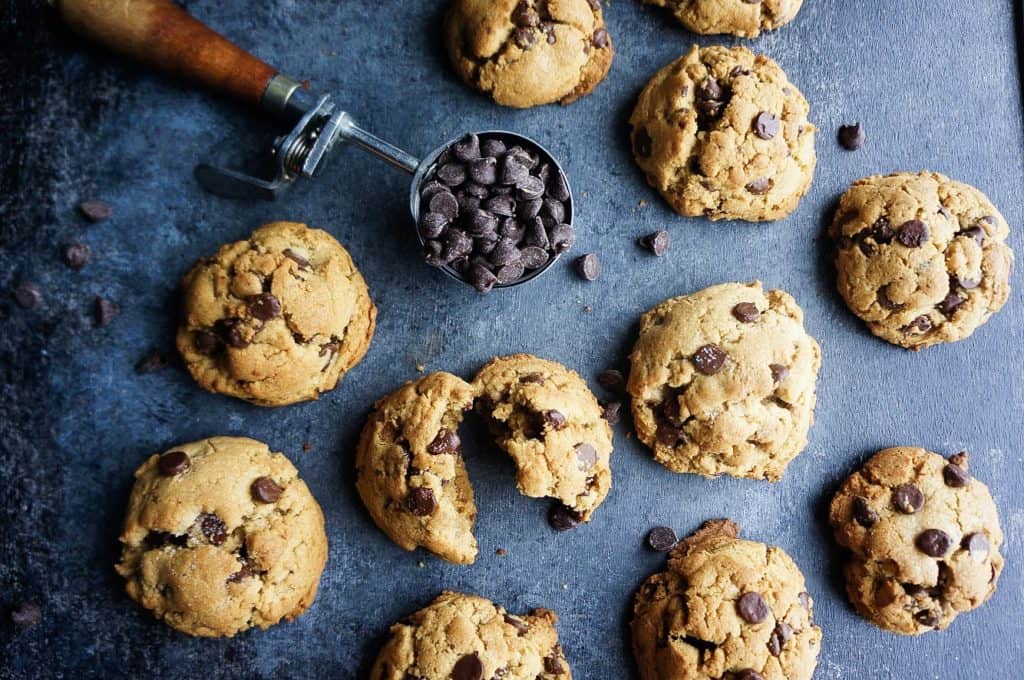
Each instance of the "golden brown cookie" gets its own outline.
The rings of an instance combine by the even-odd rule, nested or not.
[[[391,626],[389,639],[380,652],[369,677],[375,680],[481,680],[496,678],[503,680],[571,680],[571,671],[559,644],[554,612],[540,608],[527,615],[513,615],[483,597],[445,591],[429,605]]]
[[[196,636],[212,637],[231,636],[252,627],[268,628],[284,619],[289,621],[305,612],[313,602],[328,553],[322,511],[289,459],[255,440],[238,437],[214,437],[174,447],[163,454],[154,454],[137,470],[121,537],[122,557],[116,569],[125,579],[128,594],[174,629]]]
[[[523,108],[556,102],[567,104],[590,92],[605,76],[612,62],[614,51],[598,0],[454,0],[445,20],[445,37],[447,49],[455,69],[467,84],[492,98],[496,103],[510,107]]]
[[[473,381],[480,394],[478,410],[486,418],[499,446],[510,455],[517,467],[517,484],[520,491],[530,497],[552,497],[560,502],[555,511],[560,519],[551,521],[558,528],[568,528],[576,522],[589,520],[593,512],[603,501],[611,487],[610,456],[612,452],[612,431],[597,400],[581,377],[560,364],[525,354],[494,358],[480,370]]]
[[[692,472],[707,476],[722,474],[778,481],[791,460],[806,446],[815,403],[815,387],[820,361],[820,348],[804,329],[802,311],[791,296],[780,290],[763,291],[760,281],[747,284],[731,283],[716,285],[693,294],[669,299],[642,315],[639,336],[632,352],[628,385],[637,437],[654,451],[655,459],[674,472]]]
[[[753,221],[780,220],[791,213],[810,186],[816,162],[813,125],[808,121],[809,104],[773,60],[740,47],[694,47],[688,54],[666,66],[651,78],[640,96],[630,120],[633,155],[651,186],[658,190],[680,215]]]
[[[845,569],[848,596],[859,613],[877,626],[896,633],[913,635],[947,628],[959,614],[979,607],[994,593],[1004,562],[999,551],[1003,538],[996,507],[987,487],[969,474],[966,451],[947,458],[917,447],[898,447],[881,450],[843,483],[831,502],[829,517],[838,542],[852,553]]]
[[[855,181],[841,199],[829,232],[836,245],[837,288],[852,312],[865,321],[872,333],[894,344],[916,350],[940,343],[966,339],[1008,300],[1014,255],[1006,241],[1010,230],[1004,218],[981,191],[937,173],[923,172],[868,177]]]
[[[643,0],[644,3],[670,9],[681,24],[692,32],[702,34],[730,34],[742,37],[757,37],[762,30],[767,31],[773,30],[794,19],[804,0]]]
[[[789,556],[780,548],[738,538],[739,528],[730,520],[712,520],[672,549],[667,571],[653,575],[642,586],[635,597],[632,633],[634,652],[641,680],[762,680],[766,679],[809,680],[815,671],[823,632],[813,623],[811,598],[806,591],[803,574]]]
[[[362,359],[370,344],[377,314],[364,281],[346,250],[327,232],[291,222],[273,222],[257,229],[247,240],[224,245],[214,257],[201,259],[182,279],[184,317],[177,333],[177,346],[192,376],[206,390],[237,397],[262,406],[279,406],[316,398],[320,393],[334,388],[343,375]]]
[[[461,454],[461,444],[457,431],[464,412],[472,407],[476,390],[472,385],[449,373],[437,372],[408,383],[377,402],[362,432],[356,454],[357,489],[374,522],[397,544],[407,550],[423,547],[448,561],[461,564],[473,563],[477,555],[477,544],[472,532],[476,514],[473,494]]]

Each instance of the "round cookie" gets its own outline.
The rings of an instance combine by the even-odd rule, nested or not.
[[[513,615],[483,597],[445,591],[429,605],[391,626],[389,639],[380,652],[369,676],[374,680],[483,680],[497,678],[504,680],[571,680],[571,671],[559,644],[555,624],[558,618],[549,610],[539,609],[522,616]]]
[[[556,102],[568,104],[589,93],[605,76],[610,67],[614,52],[610,36],[605,26],[599,0],[455,0],[445,18],[445,37],[447,49],[455,69],[467,84],[492,98],[498,104],[519,109]]]
[[[730,34],[742,37],[757,37],[762,30],[773,30],[787,23],[793,19],[803,4],[803,0],[642,0],[647,4],[669,8],[681,24],[692,32],[702,34]]]
[[[464,412],[472,407],[476,391],[472,385],[449,373],[437,372],[408,383],[377,402],[361,434],[356,455],[357,489],[374,522],[397,544],[407,550],[423,547],[450,562],[468,564],[474,562],[479,550],[472,532],[477,510],[461,453],[461,445],[457,432]]]
[[[782,549],[738,538],[739,527],[729,520],[711,520],[671,551],[667,571],[650,576],[636,595],[631,627],[634,651],[641,680],[697,680],[727,678],[731,680],[762,680],[767,679],[808,680],[813,676],[823,632],[813,623],[812,603],[799,568]]]
[[[763,291],[760,281],[747,284],[731,283],[716,285],[690,295],[669,299],[642,315],[639,336],[632,352],[628,385],[637,437],[653,450],[655,459],[672,471],[714,476],[721,474],[778,481],[791,460],[806,446],[816,398],[815,387],[820,361],[820,348],[804,329],[802,311],[791,296],[780,290]]]
[[[182,279],[183,319],[177,334],[177,346],[193,378],[206,390],[237,397],[262,406],[279,406],[316,398],[320,393],[334,388],[343,375],[362,359],[370,344],[377,314],[364,281],[346,250],[327,232],[291,222],[275,222],[260,227],[246,240],[222,246],[214,257],[201,259]]]
[[[983,193],[972,187],[931,171],[867,177],[854,182],[841,199],[829,232],[836,245],[837,288],[852,312],[865,321],[872,333],[891,343],[916,350],[939,343],[956,341],[967,337],[1008,301],[1014,254],[1006,242],[1009,232],[1007,222]]]
[[[643,89],[630,120],[633,155],[650,185],[659,191],[680,215],[753,221],[780,220],[791,213],[810,186],[816,162],[813,125],[808,121],[809,104],[773,60],[740,47],[696,47],[655,74]]]
[[[208,637],[232,636],[253,626],[266,629],[284,619],[289,621],[305,612],[313,602],[328,553],[322,511],[289,459],[255,440],[238,437],[215,437],[177,446],[162,454],[154,454],[138,468],[120,540],[123,546],[117,570],[126,580],[127,594],[172,627],[187,634]]]
[[[603,417],[603,410],[583,379],[576,373],[557,363],[525,354],[494,358],[478,372],[473,383],[480,392],[477,409],[487,420],[499,446],[511,456],[517,468],[517,486],[522,493],[533,498],[552,497],[561,503],[556,512],[565,516],[565,523],[587,522],[611,489],[610,456],[613,448],[611,427]]]
[[[918,447],[897,447],[881,450],[843,483],[831,502],[829,516],[838,543],[853,553],[845,568],[848,595],[856,610],[873,624],[899,634],[915,634],[947,628],[958,614],[977,608],[993,594],[1004,562],[999,550],[1003,540],[997,510],[987,487],[967,472],[968,457],[964,451],[947,459]]]

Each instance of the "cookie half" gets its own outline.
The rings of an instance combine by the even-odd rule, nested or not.
[[[757,281],[748,284],[732,283],[716,285],[690,295],[669,299],[641,316],[639,336],[632,352],[628,385],[637,437],[653,450],[655,459],[672,471],[714,476],[724,473],[739,477],[779,480],[791,460],[806,446],[808,431],[813,420],[816,380],[820,364],[820,348],[803,327],[803,314],[793,298],[781,290],[764,291]]]
[[[550,497],[558,500],[574,521],[588,521],[596,508],[603,502],[611,487],[610,456],[613,448],[611,427],[603,417],[603,410],[584,380],[576,373],[558,363],[525,354],[494,358],[477,373],[474,383],[480,394],[476,409],[486,418],[498,445],[513,459],[517,468],[517,486],[522,493],[533,498]]]
[[[780,548],[740,539],[738,526],[729,520],[712,520],[677,545],[670,554],[668,569],[647,579],[636,595],[631,629],[635,656],[641,680],[711,679],[762,680],[766,678],[809,680],[814,674],[823,632],[813,621],[811,597],[807,594],[803,575],[790,557]]]
[[[643,0],[645,3],[670,9],[681,24],[692,32],[702,34],[730,34],[742,37],[757,37],[761,31],[773,30],[791,21],[802,6],[804,0]]]
[[[362,432],[356,454],[357,488],[363,502],[377,526],[402,548],[409,550],[422,547],[451,562],[465,565],[474,562],[479,548],[472,532],[477,512],[471,487],[461,453],[461,444],[457,431],[464,412],[472,407],[476,391],[472,385],[449,373],[437,372],[408,383],[377,402]]]
[[[852,553],[845,569],[848,595],[856,610],[873,624],[898,634],[915,634],[947,628],[959,614],[979,607],[994,593],[1004,562],[1000,549],[1003,539],[996,506],[986,486],[969,474],[966,451],[947,458],[918,447],[895,447],[879,451],[843,483],[831,502],[829,517],[838,543]]]
[[[162,454],[154,454],[137,470],[121,537],[122,555],[116,569],[126,580],[127,594],[173,628],[194,636],[228,637],[254,626],[265,628],[303,614],[313,602],[328,553],[322,511],[289,459],[255,440],[238,437],[215,437],[177,446]]]
[[[445,591],[428,606],[412,614],[390,628],[390,636],[379,654],[369,676],[375,680],[481,680],[495,678],[506,680],[571,680],[571,670],[559,643],[554,612],[542,608],[525,615],[512,615],[501,607],[482,597]]]
[[[610,67],[614,53],[610,35],[605,25],[599,0],[455,0],[445,18],[445,39],[448,52],[455,69],[467,84],[490,97],[500,105],[522,108],[557,102],[567,104],[590,92],[605,76]]]
[[[222,246],[214,257],[201,259],[182,279],[183,317],[177,336],[177,346],[192,377],[206,390],[236,397],[264,406],[279,406],[316,398],[320,393],[333,389],[344,374],[360,361],[368,349],[375,328],[376,310],[364,281],[346,250],[327,232],[291,222],[273,222],[255,230],[248,239]]]
[[[852,312],[866,322],[871,332],[891,343],[914,350],[966,338],[1004,306],[1009,296],[1014,254],[1006,242],[1010,230],[1004,218],[981,191],[937,173],[925,172],[872,176],[855,181],[843,195],[829,231],[836,245],[837,288]]]
[[[659,191],[677,213],[686,216],[705,216],[713,220],[728,219],[763,221],[780,220],[791,213],[810,186],[816,162],[814,143],[815,128],[808,120],[809,104],[775,61],[741,47],[694,47],[688,54],[666,66],[651,78],[641,93],[630,120],[633,155],[650,185]]]

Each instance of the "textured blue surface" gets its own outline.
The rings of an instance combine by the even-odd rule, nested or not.
[[[594,93],[567,108],[501,109],[464,88],[448,66],[438,39],[442,2],[191,1],[189,10],[277,67],[340,97],[358,122],[411,152],[423,153],[466,129],[508,128],[533,136],[563,160],[577,199],[577,253],[599,252],[605,272],[594,284],[577,279],[566,258],[537,283],[481,297],[421,264],[406,207],[407,177],[355,149],[340,150],[320,178],[297,186],[277,204],[230,202],[201,193],[190,175],[196,161],[240,162],[272,137],[273,127],[240,107],[168,81],[86,47],[36,10],[22,10],[5,29],[22,39],[23,59],[7,54],[7,67],[28,83],[4,105],[8,147],[0,260],[0,288],[34,279],[44,290],[44,306],[29,312],[0,301],[0,455],[3,460],[0,599],[5,606],[27,598],[43,604],[44,622],[28,632],[0,626],[0,677],[160,674],[164,677],[363,677],[390,623],[449,588],[482,594],[516,611],[542,606],[558,611],[563,644],[577,679],[633,678],[627,626],[635,588],[665,560],[641,547],[648,527],[668,523],[684,534],[709,517],[729,516],[741,524],[745,536],[785,547],[804,571],[825,638],[816,678],[990,678],[1024,657],[1020,620],[1024,605],[1024,446],[1022,442],[1024,307],[1019,273],[1009,305],[969,340],[913,354],[873,338],[837,297],[825,228],[836,198],[853,179],[872,173],[930,168],[975,185],[987,193],[1012,225],[1011,245],[1024,254],[1024,161],[1015,2],[809,0],[793,24],[755,40],[701,39],[699,43],[742,43],[777,60],[810,101],[820,162],[810,192],[790,219],[774,224],[715,223],[678,217],[648,188],[630,158],[625,123],[645,79],[696,41],[663,13],[630,0],[614,0],[605,13],[618,53],[609,76]],[[397,549],[371,522],[354,492],[353,447],[371,402],[425,368],[469,376],[492,355],[525,351],[563,362],[590,379],[629,353],[638,314],[663,299],[721,282],[756,278],[794,293],[824,354],[810,444],[778,484],[671,474],[619,427],[616,432],[613,491],[588,526],[557,536],[543,520],[547,504],[516,493],[511,465],[473,424],[465,432],[465,451],[480,510],[477,529],[482,556],[466,568]],[[190,639],[165,627],[126,597],[114,570],[120,519],[136,467],[149,453],[215,433],[253,436],[290,456],[325,510],[331,552],[317,602],[295,623],[219,641]],[[269,410],[200,391],[180,367],[138,376],[132,367],[150,346],[173,349],[176,281],[195,259],[273,219],[302,221],[328,229],[347,247],[364,273],[381,314],[369,356],[333,391],[315,403]],[[911,640],[882,632],[855,616],[843,594],[840,555],[827,528],[826,504],[837,483],[875,449],[911,443],[944,453],[969,448],[972,472],[989,484],[1001,512],[1008,565],[993,600],[942,632]],[[75,238],[91,244],[95,260],[79,274],[62,266],[59,245]],[[858,119],[865,125],[869,144],[857,153],[842,152],[833,139],[838,125]],[[91,196],[110,201],[117,213],[111,221],[89,227],[72,207]],[[119,301],[123,313],[107,328],[92,329],[89,310],[97,293]],[[671,231],[671,250],[658,260],[635,247],[636,237],[661,227]]]

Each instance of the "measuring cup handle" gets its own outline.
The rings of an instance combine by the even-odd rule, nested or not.
[[[277,75],[277,70],[250,54],[191,16],[171,0],[50,0],[74,31],[102,45],[173,75],[191,80],[249,103],[267,106],[265,95],[283,96],[282,108],[299,83]],[[291,89],[287,93],[273,91]]]

